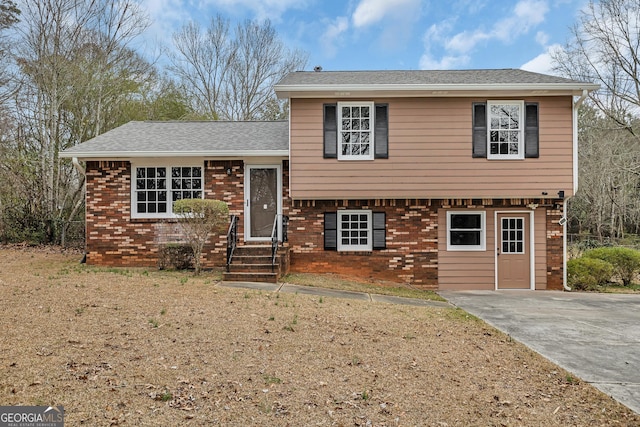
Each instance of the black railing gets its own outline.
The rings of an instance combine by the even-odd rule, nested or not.
[[[230,269],[230,265],[232,261],[233,254],[237,246],[238,240],[238,229],[237,231],[238,223],[238,215],[231,215],[230,220],[230,224],[227,235],[227,259],[226,266],[228,273]]]
[[[281,216],[282,220],[282,238],[281,242],[287,242],[288,238],[288,224],[289,220],[288,216],[277,214],[274,219],[271,236],[271,244],[272,266],[272,273],[275,269],[275,267],[278,245],[279,240],[278,237],[278,221]]]

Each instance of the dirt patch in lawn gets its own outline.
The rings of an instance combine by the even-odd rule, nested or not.
[[[501,333],[459,309],[412,307],[300,295],[220,288],[210,275],[195,279],[188,273],[88,267],[78,264],[78,255],[26,250],[0,249],[0,269],[2,348],[0,355],[0,401],[4,405],[65,405],[66,425],[108,426],[113,425],[162,426],[172,425],[369,426],[467,426],[529,426],[640,425],[640,416]]]

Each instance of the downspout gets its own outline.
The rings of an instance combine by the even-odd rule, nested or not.
[[[566,291],[571,291],[572,289],[567,284],[567,237],[566,239],[567,231],[567,220],[565,219],[562,224],[563,230],[563,289]],[[566,199],[562,204],[562,218],[565,218],[566,210]]]
[[[588,95],[588,90],[583,89],[581,96],[573,103],[573,164],[574,172],[573,170],[574,179],[573,194],[576,194],[578,187],[578,110]],[[566,292],[572,290],[567,284],[567,231],[566,208],[566,200],[564,200],[562,206],[562,217],[564,220],[562,225],[563,229],[563,288]]]
[[[85,175],[86,172],[84,167],[81,165],[80,164],[77,157],[72,157],[72,162],[75,168],[83,175]]]
[[[72,157],[72,163],[77,170],[84,176],[86,175],[86,170],[79,162],[77,157]],[[86,227],[86,217],[85,220],[85,252],[81,261],[79,262],[83,264],[86,263],[87,256],[86,247],[87,230]],[[84,185],[86,186],[86,178],[85,181]],[[85,192],[86,194],[86,189]]]

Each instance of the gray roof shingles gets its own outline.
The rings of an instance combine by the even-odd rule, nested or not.
[[[581,83],[574,80],[517,69],[481,69],[479,70],[416,70],[394,71],[302,71],[291,73],[284,77],[276,86],[300,85],[304,86],[311,85],[386,85],[473,85],[516,84],[530,85],[541,84],[562,84]]]
[[[162,152],[172,152],[178,155],[189,155],[189,153],[206,153],[213,156],[231,152],[246,152],[247,156],[254,152],[288,151],[288,121],[282,121],[199,121],[195,122],[183,121],[156,122],[152,121],[133,121],[102,134],[88,141],[65,150],[62,154],[66,157],[74,157],[74,153],[83,155],[117,153],[132,153],[153,155]]]

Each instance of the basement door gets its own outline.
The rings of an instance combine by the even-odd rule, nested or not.
[[[279,165],[247,165],[245,172],[245,240],[256,241],[261,241],[270,240],[275,218],[281,211],[281,174]]]
[[[497,241],[498,245],[496,254],[497,258],[497,289],[532,289],[531,284],[531,246],[529,239],[531,235],[530,230],[530,215],[527,213],[499,213],[497,216]]]

